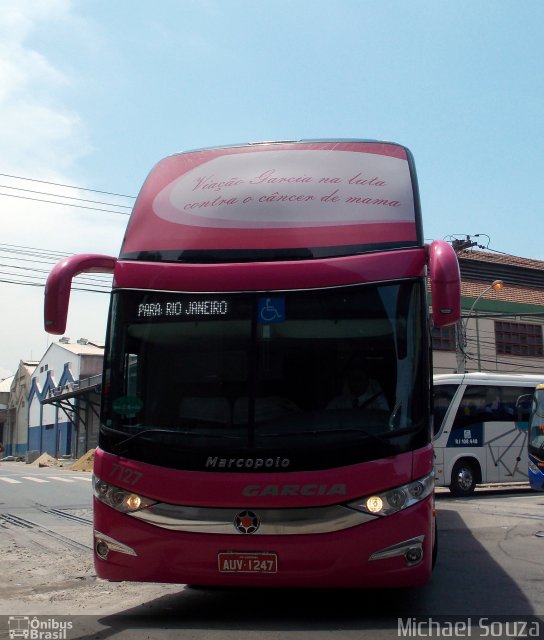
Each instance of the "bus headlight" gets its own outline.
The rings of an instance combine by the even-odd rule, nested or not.
[[[433,492],[434,486],[434,474],[431,474],[411,483],[394,488],[379,494],[373,494],[347,504],[347,506],[356,510],[374,515],[383,516],[391,515],[411,506],[425,499]]]
[[[535,474],[539,474],[540,472],[540,470],[537,465],[534,464],[532,460],[529,460],[528,466],[530,471]]]
[[[95,497],[101,502],[123,513],[130,513],[144,509],[156,503],[156,501],[139,495],[133,492],[112,485],[94,476],[93,481]]]
[[[383,500],[378,496],[370,496],[366,501],[366,510],[372,513],[379,513],[383,508]]]

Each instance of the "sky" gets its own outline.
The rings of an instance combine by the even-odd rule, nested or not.
[[[0,0],[0,379],[16,371],[20,359],[40,360],[51,342],[59,339],[43,331],[43,286],[49,269],[67,253],[118,254],[131,206],[149,170],[163,157],[183,150],[265,140],[353,138],[393,141],[409,147],[415,157],[422,207],[425,240],[471,237],[490,250],[544,261],[544,244],[541,238],[542,205],[538,195],[544,173],[544,38],[544,4],[539,0],[283,0],[114,0]],[[66,336],[104,342],[110,281],[107,275],[79,280],[71,297]]]

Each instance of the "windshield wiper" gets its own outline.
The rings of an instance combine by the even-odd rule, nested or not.
[[[342,428],[338,429],[316,429],[300,431],[294,431],[283,433],[280,432],[264,434],[259,434],[261,438],[289,437],[313,435],[322,435],[353,433],[362,434],[368,438],[376,441],[385,446],[390,447],[394,446],[389,440],[388,438],[397,434],[393,433],[382,436],[373,433],[361,428]]]
[[[150,429],[145,429],[133,434],[114,444],[117,454],[126,449],[126,445],[136,440],[145,435],[154,434],[168,435],[190,437],[228,439],[239,439],[238,436],[234,436],[226,434],[214,433],[201,433],[189,431],[184,431],[165,429],[154,428]],[[116,429],[110,427],[102,426],[101,429],[117,435],[126,435],[126,432]]]

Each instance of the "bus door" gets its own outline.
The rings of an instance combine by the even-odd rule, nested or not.
[[[525,462],[525,452],[527,444],[527,419],[519,420],[517,414],[517,405],[520,397],[531,392],[531,388],[516,386],[499,386],[488,387],[484,409],[487,418],[485,443],[488,459],[488,475],[490,464],[494,465],[498,470],[498,478],[499,482],[522,481],[527,480],[527,472]]]
[[[493,456],[496,452],[487,451],[484,445],[486,437],[489,432],[488,423],[490,416],[485,410],[485,403],[488,387],[477,385],[467,385],[460,388],[462,396],[459,400],[456,407],[452,406],[449,416],[449,429],[444,434],[446,481],[450,477],[456,461],[463,458],[474,460],[475,464],[474,469],[477,476],[481,476],[483,482],[498,482],[498,465],[493,464]]]
[[[455,415],[459,401],[462,395],[459,384],[442,384],[433,386],[433,396],[434,461],[435,471],[435,481],[438,486],[443,486],[450,483],[444,478],[444,469],[447,459],[445,456],[445,450],[452,421]]]

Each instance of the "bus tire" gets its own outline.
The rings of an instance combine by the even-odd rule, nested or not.
[[[438,553],[438,534],[437,521],[435,516],[434,523],[434,538],[432,552],[432,568],[433,570],[436,564]]]
[[[474,463],[467,460],[458,460],[453,467],[449,489],[452,494],[456,496],[468,496],[473,494],[477,481],[477,473]]]

